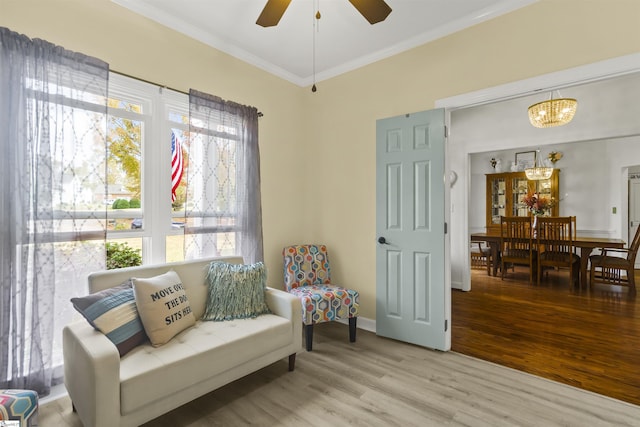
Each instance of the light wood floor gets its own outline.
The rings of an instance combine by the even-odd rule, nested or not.
[[[205,426],[339,426],[344,425],[367,426],[581,426],[638,426],[640,421],[640,407],[454,352],[439,352],[379,337],[367,331],[358,330],[357,343],[348,343],[348,326],[334,322],[318,325],[314,335],[314,351],[299,353],[295,372],[287,372],[287,361],[283,360],[202,397],[144,425],[148,427]],[[41,406],[40,411],[40,426],[80,427],[68,398],[63,398]]]
[[[628,288],[598,285],[591,291],[570,291],[567,271],[551,272],[549,278],[538,287],[528,284],[527,268],[516,268],[516,272],[504,280],[486,275],[486,270],[472,270],[471,292],[452,291],[452,350],[629,402],[640,406],[640,297],[629,296]]]

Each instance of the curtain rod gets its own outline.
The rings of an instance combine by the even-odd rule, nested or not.
[[[149,80],[144,79],[122,72],[110,69],[109,71],[119,75],[137,80],[146,83],[177,92],[187,95],[190,93],[180,90],[153,82]],[[257,117],[263,117],[264,115],[262,112],[258,111],[257,115],[259,116]]]

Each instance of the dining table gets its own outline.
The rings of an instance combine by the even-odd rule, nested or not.
[[[626,242],[621,239],[586,236],[577,235],[573,240],[573,245],[579,249],[580,261],[580,288],[587,288],[588,267],[589,257],[594,249],[599,248],[623,248]],[[475,241],[486,242],[491,251],[492,272],[493,276],[497,276],[499,261],[501,235],[496,233],[477,232],[470,235],[470,240]]]

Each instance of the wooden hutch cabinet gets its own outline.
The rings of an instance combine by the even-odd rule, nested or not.
[[[554,206],[547,215],[554,216],[559,216],[559,169],[554,169],[553,174],[549,180],[531,181],[526,179],[525,171],[486,174],[486,227],[487,233],[500,234],[500,216],[526,216],[530,215],[528,208],[522,203],[522,199],[530,192],[537,192],[541,197],[554,198],[556,202]]]

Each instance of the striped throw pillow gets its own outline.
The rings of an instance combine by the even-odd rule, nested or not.
[[[102,333],[115,344],[121,357],[137,346],[146,341],[147,339],[137,308],[131,280],[118,286],[111,288],[82,297],[72,298],[71,301],[74,307],[94,328]]]

